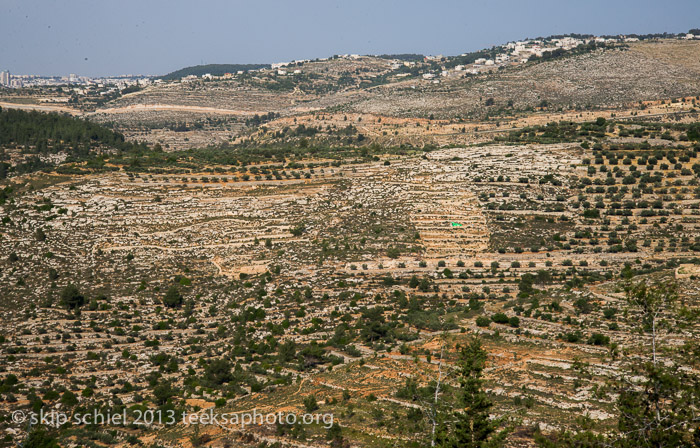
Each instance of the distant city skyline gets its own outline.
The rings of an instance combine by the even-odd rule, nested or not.
[[[643,0],[590,0],[575,3],[549,0],[517,1],[493,0],[488,2],[465,0],[422,2],[413,0],[355,1],[315,0],[291,2],[281,0],[239,1],[214,0],[195,2],[153,0],[109,2],[86,0],[3,0],[0,4],[0,35],[4,44],[0,49],[0,70],[9,70],[13,75],[30,74],[46,76],[105,76],[127,74],[161,75],[186,66],[215,63],[266,63],[319,58],[348,53],[363,54],[410,53],[455,55],[525,38],[574,33],[599,35],[622,34],[683,33],[700,26],[700,2],[689,0],[663,2]]]

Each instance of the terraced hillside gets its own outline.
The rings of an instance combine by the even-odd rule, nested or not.
[[[700,41],[654,40],[606,47],[538,62],[484,69],[477,75],[441,71],[455,60],[343,56],[221,78],[164,82],[120,97],[95,111],[88,100],[71,98],[75,113],[124,133],[62,116],[68,130],[37,138],[18,112],[13,129],[20,138],[5,139],[0,173],[0,448],[111,447],[186,448],[430,447],[472,415],[469,395],[481,399],[483,421],[506,431],[505,447],[573,447],[644,446],[644,437],[673,434],[675,446],[690,446],[699,436],[695,414],[700,402],[700,127]],[[17,417],[41,411],[112,414],[178,416],[150,424],[32,424]],[[314,416],[308,424],[283,422],[190,424],[181,417],[253,412]],[[48,107],[18,93],[12,99],[23,107]]]
[[[332,413],[341,433],[318,423],[307,426],[266,425],[251,427],[236,425],[68,428],[58,433],[64,440],[143,443],[257,446],[262,442],[296,446],[323,446],[328,438],[355,446],[414,446],[429,440],[430,424],[424,413],[438,371],[445,374],[441,399],[451,403],[458,391],[456,371],[458,347],[472,334],[481,335],[488,353],[487,386],[496,415],[513,418],[509,446],[532,446],[535,435],[576,427],[575,418],[585,414],[600,432],[616,427],[616,395],[609,384],[624,376],[629,363],[648,356],[649,335],[637,333],[637,312],[626,305],[623,290],[627,277],[657,282],[676,278],[684,303],[695,306],[700,297],[696,276],[700,217],[697,187],[698,149],[678,127],[665,131],[660,125],[614,124],[604,121],[586,124],[586,133],[607,135],[604,148],[584,148],[580,143],[494,145],[436,150],[417,156],[394,156],[337,166],[322,160],[275,168],[275,174],[251,176],[238,169],[265,172],[266,163],[245,167],[199,165],[188,172],[160,167],[66,176],[43,174],[23,178],[4,193],[2,239],[6,254],[1,262],[3,320],[0,356],[3,373],[18,378],[3,384],[3,413],[19,406],[104,407],[134,415],[139,409],[232,412],[247,410]],[[657,342],[676,347],[697,337],[697,322],[665,333]],[[24,438],[27,428],[5,419],[0,425],[9,435],[4,444]],[[614,139],[627,131],[643,135],[633,146],[620,148]],[[553,129],[535,128],[510,139],[537,139]],[[675,141],[673,146],[646,147],[643,138]]]

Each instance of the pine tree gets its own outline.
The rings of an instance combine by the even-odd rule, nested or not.
[[[500,421],[490,419],[490,413],[493,403],[488,397],[483,387],[482,373],[484,369],[488,353],[483,349],[480,339],[474,337],[461,349],[459,365],[460,384],[459,397],[459,410],[453,414],[456,422],[452,433],[444,446],[456,448],[477,448],[502,446],[506,434],[506,430],[499,430]]]
[[[649,285],[644,281],[627,288],[627,300],[632,309],[636,311],[643,331],[651,336],[651,352],[647,361],[632,367],[630,374],[644,379],[641,383],[623,382],[619,388],[618,410],[620,414],[618,428],[622,437],[615,442],[619,447],[664,447],[691,446],[693,442],[692,430],[697,430],[698,418],[695,411],[700,400],[700,379],[693,369],[697,362],[697,349],[691,345],[683,348],[675,360],[671,349],[664,350],[664,360],[660,360],[659,339],[662,331],[683,325],[685,311],[676,307],[678,300],[677,285],[672,282],[661,282]]]

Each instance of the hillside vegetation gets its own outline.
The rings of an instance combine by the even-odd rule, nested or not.
[[[55,165],[51,161],[51,156],[61,155],[53,162],[61,162],[66,160],[79,161],[84,160],[97,151],[130,151],[136,148],[145,149],[145,145],[140,145],[126,141],[123,135],[98,124],[70,116],[56,113],[47,113],[0,108],[0,180],[11,174],[21,174],[39,170]]]
[[[81,146],[109,145],[114,147],[126,148],[132,145],[125,142],[124,136],[95,123],[65,115],[0,108],[0,143],[3,147],[14,146],[27,146],[47,149],[68,146],[76,147]]]

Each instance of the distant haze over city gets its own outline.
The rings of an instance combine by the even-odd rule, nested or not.
[[[692,0],[681,0],[668,3],[625,0],[611,2],[598,0],[574,3],[545,0],[528,2],[504,1],[480,2],[474,1],[425,3],[415,1],[357,2],[313,1],[295,2],[273,1],[247,2],[209,1],[204,2],[126,1],[118,2],[5,0],[0,7],[0,34],[6,44],[0,50],[0,70],[8,70],[13,74],[30,74],[46,76],[111,76],[125,74],[161,75],[185,66],[216,63],[271,63],[296,59],[311,59],[345,53],[368,54],[409,53],[454,55],[529,37],[576,33],[601,35],[624,34],[683,33],[697,26],[700,4]]]

